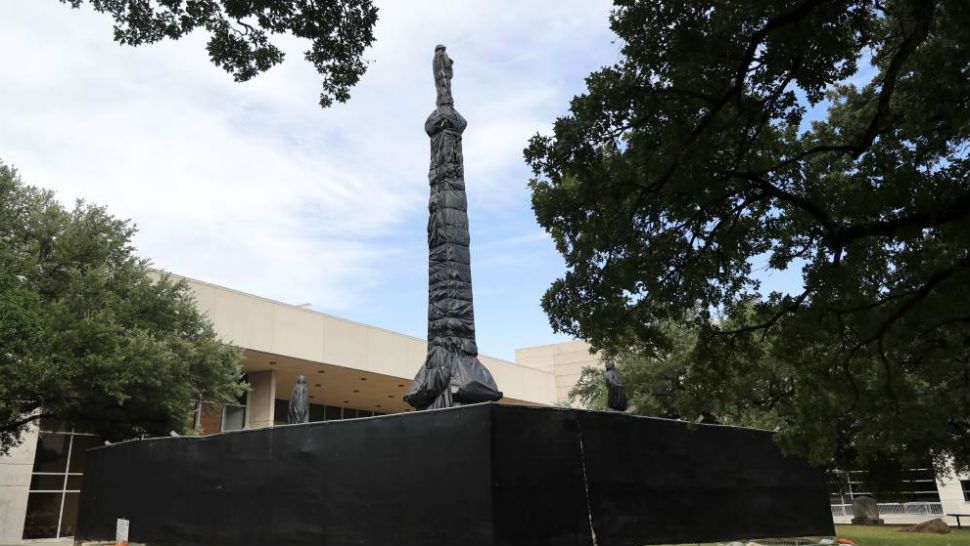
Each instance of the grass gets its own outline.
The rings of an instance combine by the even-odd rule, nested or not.
[[[919,533],[905,533],[898,531],[903,527],[897,526],[867,526],[835,525],[837,536],[855,541],[857,546],[970,546],[970,527],[959,530],[951,527],[951,533],[942,535]]]
[[[900,531],[904,526],[869,526],[835,525],[837,537],[851,539],[859,546],[970,546],[970,527],[959,530],[952,528],[950,534],[905,533]],[[783,540],[776,542],[767,540],[757,542],[766,546],[777,544],[790,544]],[[687,544],[678,546],[724,546],[725,542],[705,544]],[[738,541],[744,544],[748,541]]]
[[[856,542],[857,546],[970,546],[970,529],[952,529],[950,534],[905,533],[898,530],[903,527],[889,526],[866,526],[836,525],[837,537],[850,539]]]

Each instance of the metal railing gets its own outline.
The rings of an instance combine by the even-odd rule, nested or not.
[[[943,515],[942,503],[934,502],[909,502],[905,503],[877,503],[880,516],[920,516]],[[853,517],[852,504],[842,504],[840,505],[831,505],[831,508],[833,517]]]

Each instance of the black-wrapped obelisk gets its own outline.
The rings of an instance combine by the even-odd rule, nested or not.
[[[470,241],[462,153],[462,134],[468,123],[455,109],[451,91],[452,61],[442,44],[435,47],[433,63],[434,78],[437,92],[436,107],[424,125],[431,142],[429,221],[428,226],[429,261],[428,350],[425,363],[419,370],[403,399],[417,409],[450,407],[456,405],[497,400],[502,397],[491,374],[479,360],[475,334],[469,246]]]

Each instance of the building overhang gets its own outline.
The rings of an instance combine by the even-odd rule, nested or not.
[[[425,359],[427,344],[425,340],[293,305],[275,301],[194,279],[171,274],[175,278],[184,278],[195,295],[197,306],[209,319],[222,340],[245,350],[244,370],[248,372],[276,370],[277,398],[287,399],[298,374],[307,375],[312,403],[342,405],[354,395],[362,405],[353,406],[383,412],[403,411],[408,408],[401,398],[408,384]],[[480,360],[490,371],[506,397],[501,402],[535,405],[554,405],[556,401],[555,376],[551,373],[479,354]]]

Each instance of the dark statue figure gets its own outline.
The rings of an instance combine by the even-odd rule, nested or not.
[[[445,46],[438,44],[435,49],[435,53],[433,61],[433,69],[437,94],[436,105],[440,107],[443,106],[453,106],[454,102],[451,93],[451,80],[453,76],[453,62],[446,52]]]
[[[463,165],[461,136],[467,125],[466,121],[454,108],[451,86],[453,62],[442,44],[435,47],[433,68],[438,104],[425,123],[425,130],[431,140],[430,191],[428,232],[429,260],[428,350],[426,359],[403,399],[416,409],[441,408],[464,404],[499,400],[502,396],[491,374],[479,360],[475,334],[470,262],[468,220]]]
[[[308,389],[305,376],[299,375],[296,383],[293,388],[288,408],[288,424],[294,424],[305,423],[309,422],[308,393]]]
[[[621,376],[612,360],[607,360],[605,364],[606,369],[605,376],[607,391],[607,405],[612,410],[622,412],[626,411],[628,406],[628,400],[625,387]]]

